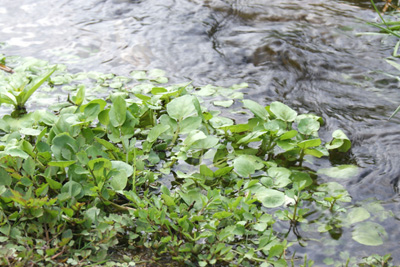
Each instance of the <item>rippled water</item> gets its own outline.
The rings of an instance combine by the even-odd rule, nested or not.
[[[353,142],[351,154],[343,158],[316,161],[317,166],[326,167],[336,163],[355,163],[362,169],[356,178],[338,181],[345,185],[356,202],[372,198],[381,200],[385,208],[393,212],[395,216],[386,220],[384,224],[389,236],[384,245],[376,248],[359,245],[351,241],[351,229],[342,234],[340,247],[350,249],[358,258],[373,253],[392,253],[395,263],[400,264],[400,256],[397,252],[400,245],[399,201],[400,155],[400,115],[390,121],[386,120],[400,102],[399,81],[383,74],[377,70],[394,73],[394,69],[381,59],[390,55],[396,40],[374,36],[357,36],[359,32],[376,30],[366,26],[362,20],[377,21],[377,16],[372,10],[368,0],[341,1],[337,0],[81,0],[0,0],[0,52],[9,55],[33,56],[59,63],[66,63],[72,71],[93,70],[125,74],[134,69],[160,68],[166,70],[175,81],[193,80],[195,85],[213,84],[222,85],[244,82],[248,82],[247,97],[266,105],[274,100],[282,101],[300,112],[312,112],[323,117],[326,123],[321,137],[328,140],[332,131],[338,128],[342,128]],[[321,267],[324,251],[319,243],[309,242],[309,246],[298,250],[311,255]]]

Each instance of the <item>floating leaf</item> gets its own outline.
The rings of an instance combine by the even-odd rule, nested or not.
[[[234,102],[233,100],[226,100],[224,101],[215,101],[212,103],[216,106],[226,107],[226,108],[231,106]]]
[[[370,213],[365,209],[361,207],[357,207],[350,210],[347,215],[347,219],[346,222],[350,224],[352,224],[363,221],[369,218],[370,218]]]
[[[340,165],[340,166],[328,168],[319,169],[317,172],[317,173],[326,175],[333,178],[337,178],[342,179],[349,178],[353,177],[357,175],[359,170],[357,166],[353,165]]]
[[[352,233],[352,238],[359,243],[364,245],[371,246],[378,246],[383,244],[383,238],[387,238],[387,234],[384,228],[380,225],[376,223],[372,222],[362,222],[364,223],[357,224],[354,229]]]

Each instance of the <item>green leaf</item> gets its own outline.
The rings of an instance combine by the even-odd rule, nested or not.
[[[69,195],[67,196],[74,197],[80,194],[82,190],[82,186],[78,183],[74,181],[70,181],[65,184],[64,185],[61,189],[61,193],[65,193]]]
[[[49,177],[45,177],[46,181],[49,185],[51,189],[56,190],[60,190],[58,189],[62,188],[62,184],[54,180]]]
[[[317,132],[319,132],[318,131],[320,127],[320,123],[314,119],[312,118],[305,118],[299,121],[298,128],[299,132],[305,135],[311,135]]]
[[[272,102],[270,106],[270,110],[277,118],[287,122],[292,122],[296,119],[297,115],[297,112],[296,112],[286,105],[280,102]]]
[[[85,98],[85,87],[86,86],[83,85],[79,86],[79,87],[78,91],[76,95],[73,99],[73,100],[75,104],[75,105],[80,106],[83,102]]]
[[[213,101],[213,103],[215,106],[219,106],[227,108],[231,106],[234,102],[233,100],[226,100],[224,101]]]
[[[233,168],[234,167],[229,167],[230,166],[222,168],[221,168],[215,171],[214,176],[217,177],[221,177],[231,172]]]
[[[344,132],[340,130],[337,130],[332,133],[333,140],[328,144],[326,144],[326,148],[329,149],[338,149],[338,151],[343,152],[347,152],[351,147],[351,142],[348,138],[344,133]]]
[[[258,190],[258,191],[255,195],[255,196],[265,207],[269,208],[273,208],[281,206],[285,201],[285,194],[282,192],[277,190],[265,188],[265,186],[262,190]]]
[[[10,186],[12,182],[12,178],[6,170],[1,167],[0,168],[0,178],[1,176],[0,182],[0,186]]]
[[[202,131],[196,130],[194,130],[190,132],[183,142],[183,146],[184,145],[188,147],[189,147],[195,142],[199,140],[207,138],[207,137]]]
[[[251,100],[243,100],[244,107],[245,107],[250,110],[253,114],[260,118],[264,120],[267,120],[269,116],[269,115],[266,109],[262,106],[256,102]]]
[[[208,165],[201,164],[203,165],[200,165],[200,174],[205,176],[208,177],[212,177],[214,176],[214,172],[210,169],[206,166]]]
[[[364,223],[357,224],[354,229],[352,233],[352,238],[359,243],[364,245],[371,246],[378,246],[383,244],[383,238],[387,238],[387,234],[384,228],[380,225],[376,223],[372,222],[362,222]]]
[[[35,161],[30,157],[26,159],[23,164],[23,168],[28,175],[33,176],[35,174],[35,170],[36,166]],[[2,177],[1,174],[0,177]]]
[[[163,133],[169,129],[170,129],[170,126],[165,124],[158,124],[152,128],[148,134],[147,139],[147,141],[152,142],[153,142]]]
[[[196,112],[195,105],[194,107],[193,100],[193,96],[187,95],[185,95],[174,99],[169,103],[167,105],[167,111],[169,116],[174,119],[178,121],[180,121],[184,118],[189,116]]]
[[[203,202],[206,203],[207,201],[207,197],[202,194],[199,189],[193,189],[186,192],[186,193],[182,191],[178,191],[179,194],[188,206],[192,205],[194,202],[194,207],[196,210],[200,210],[203,206]]]
[[[38,136],[41,132],[42,131],[38,129],[28,128],[21,128],[19,131],[21,134],[29,136]]]
[[[58,135],[52,140],[52,144],[51,149],[53,151],[54,155],[57,160],[71,160],[73,156],[74,157],[75,157],[75,153],[78,152],[78,146],[74,138],[73,138],[67,133],[62,133]]]
[[[193,143],[191,146],[192,149],[209,149],[215,146],[219,143],[219,139],[217,137],[213,136],[206,136],[206,138],[203,138],[194,142]]]
[[[217,212],[213,214],[213,218],[215,218],[219,220],[221,220],[232,216],[233,214],[233,213],[225,211],[220,211],[222,212]]]
[[[358,167],[354,165],[340,165],[340,166],[328,168],[319,169],[317,172],[317,173],[326,175],[333,178],[337,178],[342,179],[349,178],[353,177],[357,175],[359,171]]]
[[[119,150],[116,146],[109,142],[103,139],[96,137],[95,136],[95,140],[102,145],[108,150],[110,150],[115,152],[119,152]]]
[[[62,168],[65,168],[75,163],[76,161],[77,160],[72,160],[70,161],[52,161],[48,162],[49,167],[50,166],[54,166]]]
[[[350,210],[347,215],[346,223],[351,224],[357,223],[365,220],[369,218],[370,218],[370,213],[365,209],[361,207],[357,207]]]
[[[255,173],[255,171],[260,169],[264,166],[259,158],[255,156],[249,155],[241,155],[234,160],[233,163],[234,170],[243,177],[249,177],[250,175]]]
[[[274,179],[274,185],[279,188],[285,187],[286,186],[291,183],[291,180],[288,178],[291,176],[292,172],[288,169],[281,167],[270,167],[268,170],[268,175]]]
[[[196,117],[188,117],[179,123],[180,131],[178,131],[182,134],[189,133],[190,131],[198,129],[201,125],[202,121],[202,118],[198,116]]]
[[[109,115],[110,120],[111,124],[115,127],[118,127],[122,126],[126,119],[126,113],[127,109],[125,100],[121,95],[117,95],[117,96],[113,98],[113,103],[110,110]]]
[[[0,152],[0,158],[4,155],[9,155],[13,157],[19,157],[25,159],[26,159],[30,156],[28,154],[21,149],[16,147],[11,147],[13,148],[6,149],[6,151],[2,152]]]
[[[283,134],[278,138],[281,140],[287,140],[292,138],[296,136],[298,132],[296,130],[293,130],[289,131]]]
[[[112,188],[116,191],[118,191],[122,190],[126,187],[128,179],[127,172],[126,174],[125,170],[119,170],[119,172],[115,175],[112,178],[110,184]],[[133,173],[133,168],[132,171]]]
[[[301,149],[305,149],[311,147],[316,147],[320,145],[321,144],[321,140],[319,138],[317,139],[313,139],[302,141],[298,143],[298,147],[303,148]]]
[[[133,175],[134,170],[133,166],[122,161],[111,161],[112,167],[112,168],[117,170],[120,171],[124,171],[128,178],[129,177],[132,175]]]
[[[293,186],[299,191],[300,191],[309,186],[313,184],[313,181],[308,173],[298,171],[294,171],[292,172],[292,176]]]

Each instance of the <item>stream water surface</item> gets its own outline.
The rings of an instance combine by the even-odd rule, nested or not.
[[[400,103],[399,81],[381,72],[397,73],[383,58],[390,56],[396,40],[379,36],[357,35],[361,32],[377,30],[366,25],[364,21],[378,21],[377,15],[373,11],[368,0],[341,1],[337,0],[79,0],[0,0],[0,53],[8,55],[32,56],[56,63],[66,63],[71,71],[101,71],[127,75],[131,70],[160,68],[166,71],[173,81],[182,82],[190,79],[197,85],[212,84],[226,86],[246,81],[250,85],[244,92],[246,97],[265,105],[276,100],[284,103],[301,113],[311,112],[323,117],[325,124],[320,137],[328,141],[333,130],[341,128],[354,143],[350,154],[343,158],[319,160],[315,163],[318,167],[329,167],[335,164],[356,164],[360,169],[358,175],[350,179],[334,180],[346,186],[356,204],[379,199],[385,210],[393,214],[381,222],[388,234],[382,246],[368,247],[354,242],[351,237],[351,228],[345,229],[338,240],[328,240],[324,245],[308,237],[307,246],[297,248],[299,255],[305,253],[320,266],[324,266],[323,260],[328,253],[331,258],[338,258],[341,251],[350,251],[350,255],[358,258],[376,253],[392,253],[395,264],[400,264],[400,197],[398,188],[400,175],[400,114],[388,122],[388,118]],[[308,234],[306,230],[299,231],[306,241]],[[321,182],[326,182],[329,178],[320,176]],[[332,250],[330,244],[334,241],[337,247]]]

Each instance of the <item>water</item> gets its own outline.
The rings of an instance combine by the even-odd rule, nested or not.
[[[301,113],[311,112],[322,116],[326,123],[321,134],[323,139],[328,140],[333,130],[341,127],[353,142],[351,153],[343,158],[316,161],[318,167],[328,167],[335,163],[357,164],[361,170],[357,177],[340,181],[349,191],[355,202],[364,202],[371,199],[381,200],[385,209],[392,212],[394,216],[382,222],[389,235],[383,246],[371,247],[359,245],[351,240],[351,229],[344,230],[340,242],[340,250],[349,250],[355,258],[377,253],[392,253],[395,264],[400,264],[400,256],[398,252],[400,236],[399,226],[400,198],[398,187],[400,175],[400,115],[390,121],[386,120],[400,103],[399,82],[377,71],[397,72],[381,59],[390,56],[396,39],[373,36],[358,36],[357,32],[376,31],[361,20],[377,21],[377,16],[372,10],[368,0],[341,1],[337,0],[125,0],[57,0],[18,0],[12,1],[0,0],[0,52],[9,55],[33,56],[57,63],[66,63],[71,71],[85,71],[94,70],[127,75],[131,70],[159,68],[166,70],[175,82],[193,80],[195,85],[215,84],[224,86],[242,82],[250,83],[245,96],[266,105],[275,100],[282,101]],[[318,242],[309,242],[308,247],[299,248],[299,253],[306,253],[321,266],[325,251]],[[304,228],[301,232],[304,239],[313,237]]]

